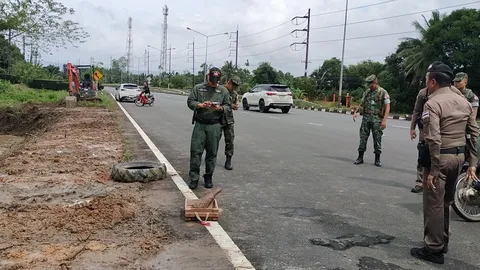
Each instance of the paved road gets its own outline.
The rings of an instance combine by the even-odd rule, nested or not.
[[[409,140],[407,121],[389,120],[384,139],[383,168],[378,168],[373,165],[374,158],[371,137],[368,146],[365,165],[356,166],[351,163],[357,156],[359,120],[355,123],[346,115],[293,109],[288,115],[274,112],[263,114],[254,110],[246,112],[241,109],[235,114],[236,124],[234,171],[224,171],[223,137],[213,181],[224,188],[218,203],[225,209],[220,223],[257,269],[462,269],[480,269],[480,224],[467,223],[455,216],[452,225],[452,241],[446,265],[439,267],[410,258],[409,249],[413,246],[421,244],[423,229],[421,195],[410,193],[415,177],[416,143]],[[137,107],[133,104],[124,104],[125,107],[184,178],[188,180],[189,144],[192,129],[191,112],[186,106],[186,96],[157,94],[155,107]],[[388,235],[396,237],[388,244],[376,245],[372,247],[355,247],[342,251],[309,243],[311,238],[335,238],[351,233],[366,235]],[[202,187],[196,193],[204,192]]]

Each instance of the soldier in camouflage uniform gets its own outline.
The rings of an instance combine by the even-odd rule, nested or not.
[[[232,109],[224,112],[224,120],[223,131],[225,139],[225,149],[226,161],[224,166],[228,171],[233,169],[231,162],[232,157],[234,152],[234,139],[235,135],[234,130],[234,119]],[[227,82],[225,86],[229,92],[233,110],[238,110],[238,104],[237,106],[238,99],[238,95],[237,90],[240,83],[240,79],[236,76],[232,76]]]
[[[231,110],[230,94],[224,86],[218,85],[221,75],[220,69],[214,67],[209,70],[207,82],[196,85],[192,90],[187,100],[187,105],[194,113],[193,121],[195,121],[191,139],[190,154],[190,167],[189,174],[190,182],[189,187],[193,189],[197,188],[199,179],[201,160],[204,151],[206,151],[205,160],[205,171],[204,178],[205,188],[213,188],[213,182],[212,177],[216,165],[216,161],[219,143],[222,135],[222,127],[220,123],[223,117],[224,112]]]
[[[354,122],[360,107],[363,109],[363,115],[360,130],[360,142],[358,150],[359,154],[357,160],[353,163],[357,165],[364,163],[363,157],[366,150],[367,142],[371,131],[372,133],[374,145],[375,161],[375,166],[381,167],[380,155],[382,154],[381,147],[381,143],[384,129],[386,128],[386,123],[390,110],[390,98],[388,92],[378,85],[378,81],[375,75],[371,75],[365,80],[369,87],[363,94],[360,105],[354,112],[353,118]]]
[[[475,95],[471,89],[466,88],[468,81],[468,76],[467,74],[463,72],[458,72],[460,73],[457,73],[454,79],[454,82],[455,86],[471,104],[473,108],[474,114],[476,120],[479,104],[479,98]]]

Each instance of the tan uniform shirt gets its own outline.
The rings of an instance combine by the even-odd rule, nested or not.
[[[426,89],[428,88],[424,88],[419,91],[419,92],[417,96],[416,101],[412,115],[411,121],[411,125],[410,129],[414,131],[417,124],[417,121],[420,117],[423,110],[424,100],[424,99],[426,95]],[[450,89],[453,92],[461,96],[463,96],[463,95],[460,90],[453,86],[451,86]],[[419,130],[419,141],[423,141],[424,139],[424,134],[422,130]]]
[[[438,176],[440,169],[440,149],[446,149],[465,145],[465,132],[469,133],[471,137],[470,143],[467,155],[469,164],[477,164],[477,150],[476,145],[479,135],[479,128],[473,115],[473,111],[472,106],[464,97],[454,93],[448,87],[444,87],[437,90],[429,96],[429,100],[425,103],[422,115],[422,120],[424,127],[425,140],[428,144],[430,152],[431,162],[431,170],[430,174],[434,176]]]

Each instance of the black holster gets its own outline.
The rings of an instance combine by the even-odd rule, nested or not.
[[[417,144],[418,156],[418,162],[420,165],[421,166],[425,168],[430,168],[431,166],[431,159],[428,144],[424,141],[422,141]]]

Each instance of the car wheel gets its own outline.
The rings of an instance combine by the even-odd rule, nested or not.
[[[265,106],[265,103],[263,99],[262,98],[259,102],[259,108],[260,112],[265,113],[269,111],[269,108]]]
[[[288,113],[290,109],[290,107],[284,107],[286,108],[281,108],[283,114],[284,113]]]
[[[249,110],[249,106],[246,98],[245,97],[242,101],[243,109],[245,110]]]

